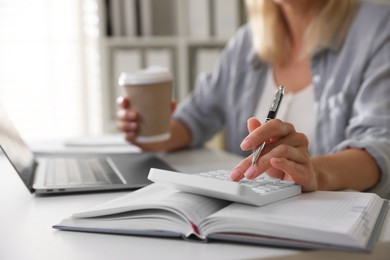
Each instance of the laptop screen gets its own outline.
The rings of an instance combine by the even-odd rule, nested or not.
[[[5,154],[8,158],[23,181],[30,190],[34,175],[33,173],[35,165],[34,155],[28,147],[24,142],[3,109],[0,106],[0,145]],[[0,149],[0,155],[2,154]]]

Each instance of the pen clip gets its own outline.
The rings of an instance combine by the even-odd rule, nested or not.
[[[279,108],[282,98],[284,94],[284,86],[280,85],[276,93],[273,101],[270,108],[270,113],[271,111],[275,113],[276,113]]]

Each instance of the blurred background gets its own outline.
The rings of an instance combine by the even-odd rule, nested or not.
[[[175,77],[173,96],[180,101],[193,89],[197,74],[204,72],[211,72],[220,52],[228,40],[247,19],[243,0],[40,0],[0,0],[0,106],[6,110],[25,139],[32,141],[38,141],[44,139],[60,139],[83,135],[95,135],[115,132],[116,97],[122,94],[122,90],[116,85],[119,72],[135,70],[152,65],[162,65],[170,68]]]
[[[243,2],[239,0],[51,0],[0,0],[0,105],[6,110],[25,139],[32,141],[55,138],[66,138],[81,135],[92,135],[115,132],[115,127],[116,97],[124,92],[116,85],[119,72],[135,70],[152,65],[168,66],[175,76],[173,96],[179,100],[183,99],[193,87],[196,75],[202,71],[207,72],[211,70],[217,59],[220,51],[233,33],[245,20]]]

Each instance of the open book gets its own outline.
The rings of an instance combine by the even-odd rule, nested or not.
[[[264,206],[259,207],[236,203],[177,191],[165,188],[155,183],[146,187],[85,211],[78,213],[54,226],[54,228],[64,230],[121,234],[174,237],[180,237],[207,241],[216,240],[232,241],[266,245],[300,248],[333,249],[360,251],[371,251],[379,234],[389,203],[373,193],[343,192],[315,192],[307,193]]]

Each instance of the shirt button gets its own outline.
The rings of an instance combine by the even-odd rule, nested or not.
[[[314,81],[312,82],[316,84],[319,83],[321,80],[321,76],[317,74],[315,75],[314,75],[312,79]]]

